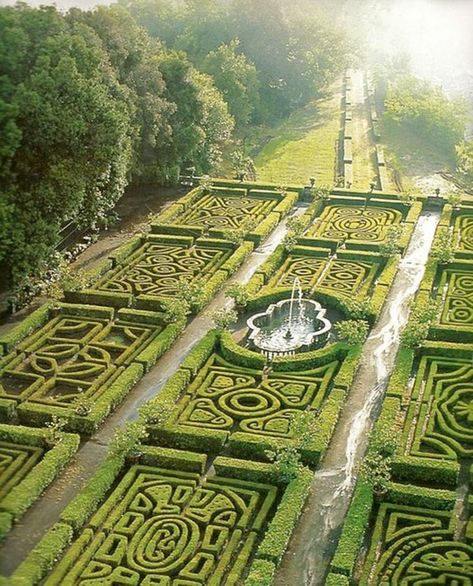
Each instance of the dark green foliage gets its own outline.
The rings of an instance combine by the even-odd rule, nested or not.
[[[466,119],[466,106],[458,100],[449,100],[439,87],[434,86],[429,82],[407,74],[400,76],[389,85],[384,102],[385,110],[385,118],[388,123],[406,127],[430,140],[435,142],[437,146],[453,156],[455,152],[455,145],[462,141]]]
[[[359,481],[354,494],[351,505],[345,520],[341,536],[340,536],[336,552],[331,563],[331,571],[341,575],[351,576],[363,539],[364,534],[368,524],[373,503],[373,495],[371,487],[367,482]]]

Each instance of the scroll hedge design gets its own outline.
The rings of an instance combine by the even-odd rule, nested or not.
[[[100,396],[108,382],[119,373],[119,368],[129,364],[163,328],[125,319],[91,318],[70,315],[66,312],[50,320],[37,332],[19,344],[14,352],[8,357],[0,373],[0,390],[2,398],[39,403],[50,406],[69,408],[79,395],[94,400]]]
[[[473,366],[470,360],[465,359],[426,355],[421,358],[408,412],[404,425],[403,442],[403,453],[422,458],[451,459],[470,458],[473,454]]]
[[[260,220],[274,209],[279,202],[275,197],[262,198],[221,196],[214,194],[209,194],[202,197],[189,209],[184,214],[178,218],[180,224],[204,226],[205,228],[224,229],[233,229],[240,228],[247,220],[252,219]]]
[[[457,245],[460,251],[473,252],[473,214],[464,211],[454,220],[454,232],[457,238]]]
[[[364,565],[365,571],[360,582],[360,586],[396,586],[428,584],[451,584],[464,585],[471,584],[473,579],[473,549],[471,541],[471,535],[464,540],[456,539],[454,533],[456,522],[451,512],[389,503],[382,503],[379,508],[371,540],[370,550]]]
[[[325,289],[341,295],[354,296],[363,288],[368,288],[373,282],[379,269],[379,263],[373,263],[342,260],[331,258],[317,258],[308,256],[290,255],[285,261],[281,268],[268,285],[272,287],[292,287],[295,277],[299,279],[302,287],[311,289],[315,287]]]
[[[146,242],[133,256],[130,262],[118,268],[111,274],[107,274],[105,278],[96,285],[98,290],[130,294],[135,296],[144,295],[166,297],[171,297],[178,294],[182,280],[192,281],[196,277],[210,277],[225,261],[232,253],[231,248],[225,249],[197,244],[195,246]]]
[[[113,492],[99,509],[44,583],[49,586],[67,584],[79,584],[94,586],[106,584],[151,585],[165,584],[212,585],[236,583],[266,528],[273,506],[277,503],[278,489],[268,484],[225,477],[219,475],[201,478],[198,474],[135,464],[126,472]]]
[[[318,223],[308,232],[309,236],[319,237],[336,240],[352,240],[373,243],[381,243],[385,240],[388,228],[393,225],[399,224],[402,220],[402,213],[396,209],[370,206],[362,207],[355,207],[347,205],[329,205],[324,210]]]
[[[214,354],[200,371],[177,407],[172,419],[176,425],[189,427],[231,431],[242,431],[264,436],[279,438],[292,438],[296,416],[306,409],[314,410],[320,408],[329,391],[331,383],[339,364],[335,361],[308,372],[298,372],[297,375],[273,374],[266,376],[260,371],[237,367]]]
[[[444,297],[440,324],[454,328],[462,325],[473,329],[473,271],[449,269],[443,271],[441,277],[439,285],[439,291]]]

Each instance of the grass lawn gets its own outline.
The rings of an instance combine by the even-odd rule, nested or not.
[[[335,87],[335,93],[330,98],[322,99],[312,102],[305,107],[293,113],[284,123],[266,132],[266,143],[255,157],[255,163],[257,170],[258,180],[284,184],[299,184],[306,183],[309,177],[315,177],[318,185],[334,183],[335,174],[337,141],[339,136],[340,126],[340,100],[339,87]]]

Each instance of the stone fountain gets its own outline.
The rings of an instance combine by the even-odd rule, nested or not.
[[[253,347],[270,356],[290,354],[307,351],[323,345],[328,341],[332,325],[330,321],[325,317],[325,311],[319,303],[313,300],[303,298],[303,293],[299,280],[295,278],[290,299],[286,299],[270,305],[264,312],[253,315],[246,321],[250,331],[248,338]]]

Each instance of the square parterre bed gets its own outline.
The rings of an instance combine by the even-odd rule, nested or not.
[[[371,250],[378,250],[386,241],[391,228],[403,225],[403,229],[398,244],[403,250],[407,245],[421,210],[421,202],[415,202],[409,206],[396,199],[367,199],[354,196],[331,196],[325,203],[324,208],[319,217],[308,230],[305,235],[321,244],[333,241],[343,241],[348,248],[356,247]]]
[[[311,474],[303,468],[291,482],[280,482],[272,466],[219,457],[215,459],[210,470],[206,455],[158,448],[145,448],[139,463],[131,464],[110,457],[82,492],[62,514],[60,520],[15,573],[13,579],[26,578],[33,584],[58,585],[104,584],[200,586],[236,585],[251,569],[251,561],[264,560],[269,567],[279,563],[310,486]]]
[[[164,226],[154,225],[155,233],[142,237],[136,237],[115,252],[110,258],[110,269],[105,272],[91,288],[79,292],[73,291],[66,292],[66,299],[73,302],[103,304],[119,307],[134,307],[147,310],[162,310],[162,302],[177,295],[185,282],[190,284],[196,282],[201,283],[201,298],[194,303],[193,310],[197,311],[208,302],[227,279],[243,262],[253,249],[253,243],[248,242],[238,245],[221,239],[200,237],[202,230],[198,229],[190,231],[177,226],[170,229]]]
[[[335,253],[330,249],[314,246],[309,239],[300,238],[297,245],[289,252],[281,246],[273,254],[256,272],[249,283],[249,290],[256,295],[250,302],[251,308],[260,305],[259,297],[262,296],[266,303],[268,295],[275,300],[287,295],[297,281],[306,293],[321,301],[343,309],[352,302],[363,302],[370,299],[373,313],[377,314],[381,308],[398,266],[398,260],[395,256],[390,258],[373,251],[339,250]]]
[[[472,416],[473,394],[473,346],[432,342],[425,345],[415,358],[413,351],[406,349],[402,350],[388,388],[382,411],[376,427],[382,434],[388,432],[398,441],[392,464],[393,474],[397,480],[413,482],[427,486],[433,485],[454,487],[457,483],[461,467],[473,457],[473,420]]]
[[[464,585],[471,584],[473,579],[473,518],[468,513],[468,496],[462,504],[462,512],[456,504],[455,492],[392,484],[388,494],[381,502],[374,501],[368,489],[359,483],[346,520],[331,567],[333,580],[338,575],[340,584],[356,583],[362,586],[402,586],[418,584],[437,584]],[[343,582],[348,576],[351,581]],[[366,546],[361,548],[362,541]]]
[[[25,511],[29,508],[72,457],[79,445],[79,436],[71,434],[59,434],[56,443],[49,443],[48,438],[48,431],[12,425],[0,424],[0,538],[6,534],[14,521],[18,520]]]
[[[293,445],[299,440],[298,434],[301,424],[301,417],[310,416],[314,423],[313,435],[308,443],[300,448],[307,464],[316,465],[323,454],[337,419],[358,360],[358,353],[340,344],[334,344],[324,349],[273,362],[273,370],[268,373],[264,365],[265,357],[237,345],[228,332],[220,335],[211,332],[193,351],[178,371],[168,382],[156,399],[154,409],[158,412],[168,408],[170,412],[166,422],[150,426],[151,441],[160,445],[200,448],[215,452],[227,449],[232,455],[265,459],[265,451],[276,446]]]
[[[430,337],[434,339],[443,339],[448,341],[467,342],[473,342],[473,261],[456,261],[445,266],[438,266],[432,293],[433,298],[439,303],[439,315],[430,332]]]
[[[291,209],[299,197],[298,190],[279,191],[275,189],[255,186],[245,186],[241,184],[230,184],[238,186],[225,186],[213,185],[208,189],[197,188],[171,206],[168,210],[161,214],[156,219],[158,226],[164,223],[170,226],[186,226],[193,229],[199,228],[207,235],[220,238],[226,237],[233,231],[238,231],[246,238],[258,243],[268,235]]]
[[[170,345],[184,327],[184,323],[165,325],[159,313],[125,309],[116,310],[112,308],[63,304],[58,308],[41,310],[41,319],[30,316],[18,328],[0,340],[5,354],[0,360],[0,415],[4,421],[18,419],[22,422],[34,425],[42,425],[51,419],[52,415],[67,417],[69,430],[91,432],[123,398],[143,374]]]

